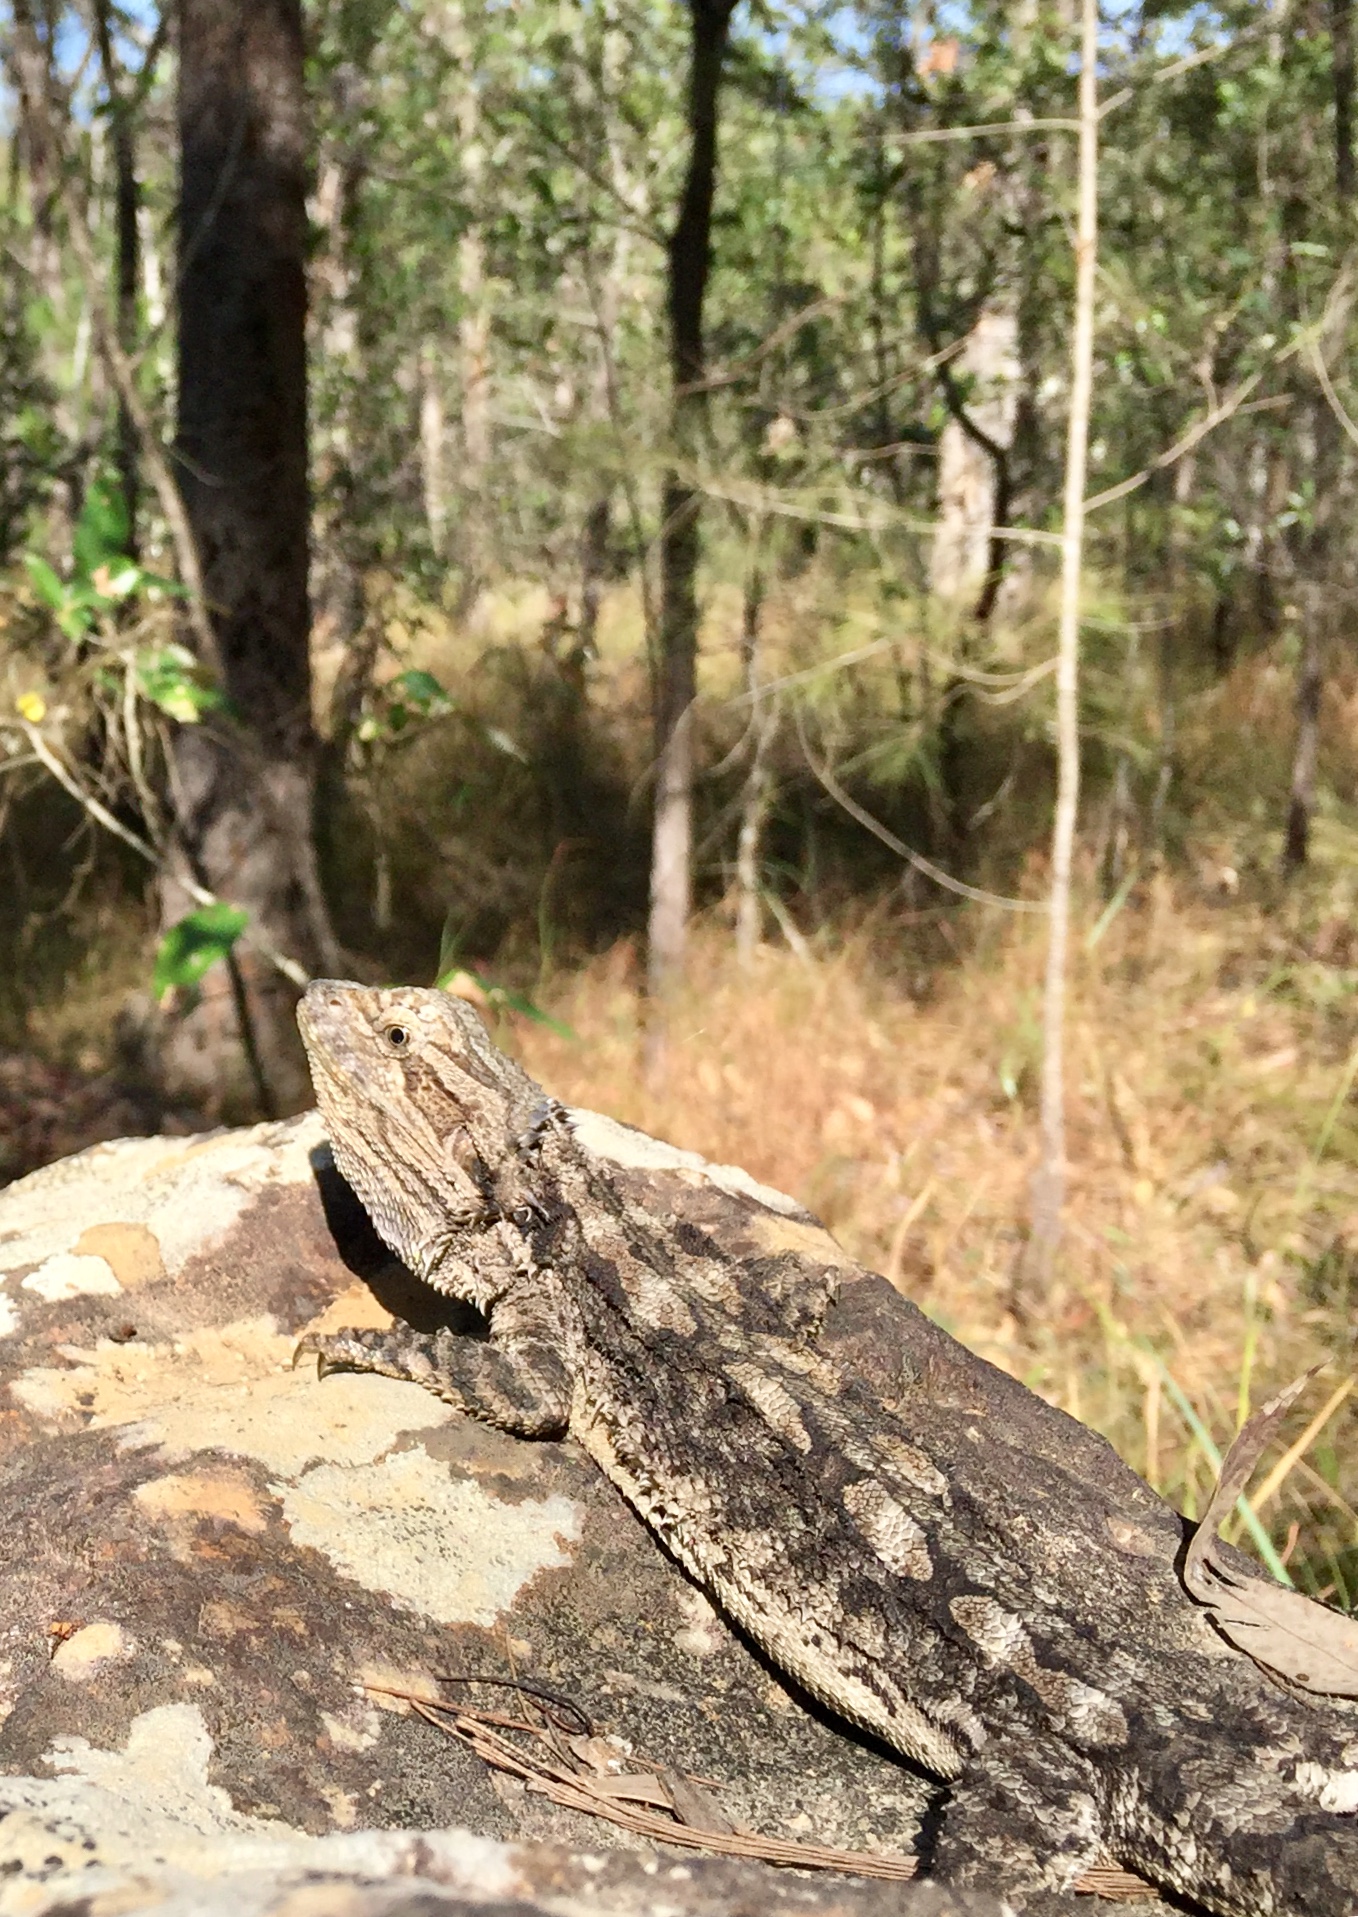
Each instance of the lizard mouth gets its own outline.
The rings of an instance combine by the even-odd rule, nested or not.
[[[346,1080],[333,1055],[314,1032],[298,1018],[316,1100],[324,1115],[331,1098],[343,1092]]]

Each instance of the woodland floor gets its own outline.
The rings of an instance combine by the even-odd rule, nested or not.
[[[1203,1508],[1223,1448],[1249,1409],[1313,1364],[1330,1361],[1290,1416],[1289,1437],[1307,1442],[1265,1467],[1252,1495],[1275,1547],[1304,1588],[1358,1608],[1358,1393],[1352,1388],[1358,1285],[1358,682],[1330,683],[1323,717],[1321,791],[1309,868],[1288,887],[1277,878],[1278,830],[1292,738],[1290,661],[1259,653],[1182,705],[1178,730],[1171,857],[1128,855],[1125,881],[1096,883],[1089,851],[1076,896],[1067,1067],[1070,1176],[1064,1245],[1049,1295],[1025,1294],[1015,1279],[1035,1155],[1044,921],[879,889],[877,905],[806,906],[795,948],[773,918],[748,970],[736,961],[730,911],[713,905],[695,925],[688,988],[672,1009],[665,1076],[643,1071],[639,948],[627,939],[569,964],[529,945],[506,974],[566,1031],[514,1016],[499,1033],[550,1090],[747,1170],[802,1200],[861,1261],[881,1270],[957,1337],[1107,1435],[1132,1465],[1191,1517]],[[14,1054],[0,1057],[0,1180],[129,1125],[110,1041],[121,1008],[147,987],[155,923],[123,882],[89,886],[61,936],[45,933],[10,979]],[[1041,896],[1043,824],[1036,813],[1009,826],[1035,848],[1021,870],[1024,891]],[[1086,847],[1107,846],[1107,793],[1091,779],[1084,811]],[[447,768],[412,759],[403,771],[412,804],[438,790]],[[363,975],[433,977],[389,955]]]
[[[1353,1323],[1358,1304],[1358,1049],[1352,1042],[1358,947],[1341,872],[1322,907],[1289,916],[1240,899],[1233,870],[1204,868],[1196,880],[1149,876],[1110,918],[1088,912],[1073,971],[1068,1058],[1070,1180],[1065,1245],[1050,1296],[1024,1295],[1015,1280],[1037,1141],[1036,1098],[1043,943],[1040,920],[1008,925],[984,938],[963,966],[932,975],[923,994],[884,971],[871,928],[805,955],[768,943],[743,972],[725,926],[712,922],[697,938],[689,990],[674,1012],[665,1078],[648,1085],[642,1065],[635,959],[626,945],[545,987],[541,1000],[576,1036],[518,1021],[517,1046],[528,1068],[558,1095],[609,1113],[786,1189],[823,1218],[853,1255],[885,1274],[952,1333],[1103,1433],[1170,1500],[1194,1516],[1210,1493],[1216,1461],[1248,1409],[1312,1364],[1332,1359],[1294,1416],[1294,1436],[1336,1394],[1332,1415],[1261,1503],[1263,1521],[1302,1584],[1348,1607],[1358,1598],[1358,1399],[1352,1395]]]

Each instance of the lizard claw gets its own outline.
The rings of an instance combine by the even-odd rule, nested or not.
[[[546,1135],[552,1124],[566,1121],[566,1108],[556,1099],[544,1096],[535,1107],[524,1130],[514,1142],[519,1156],[530,1157],[540,1151]]]
[[[291,1357],[291,1369],[296,1370],[301,1359],[315,1357],[318,1379],[323,1379],[332,1373],[364,1368],[364,1353],[357,1332],[350,1331],[328,1336],[315,1332],[304,1334],[295,1346]]]
[[[304,1358],[312,1357],[316,1359],[318,1377],[323,1378],[329,1368],[326,1357],[325,1346],[326,1340],[317,1334],[308,1332],[297,1342],[293,1349],[290,1362],[290,1368],[295,1371]]]

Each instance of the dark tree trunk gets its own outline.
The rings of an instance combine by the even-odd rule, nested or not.
[[[50,48],[50,19],[46,38],[39,31],[38,20],[46,16],[28,0],[13,0],[13,34],[6,49],[17,109],[12,165],[21,157],[27,174],[30,220],[26,249],[27,263],[36,286],[57,315],[66,311],[67,292],[58,221],[61,179],[60,128],[69,122],[69,102]],[[52,496],[52,534],[55,547],[69,552],[84,493],[86,454],[63,460]],[[70,448],[77,435],[72,396],[57,399],[54,417],[60,439]]]
[[[307,417],[305,353],[308,135],[300,0],[182,0],[179,8],[180,284],[178,462],[233,719],[229,728],[182,727],[175,744],[174,784],[184,863],[198,881],[249,912],[255,935],[308,970],[335,965],[334,945],[317,882],[311,832],[314,748],[309,667]],[[168,1075],[178,1090],[220,1100],[250,1088],[265,1111],[295,1108],[310,1096],[291,1013],[296,990],[255,950],[246,934],[236,965],[208,973],[201,1002],[185,1019],[168,1053]],[[162,907],[171,921],[188,908],[174,872],[167,879]]]
[[[697,571],[700,554],[700,495],[687,475],[671,470],[663,489],[660,547],[662,596],[655,718],[657,780],[653,834],[648,957],[650,989],[658,996],[677,980],[682,971],[691,898],[692,728],[699,619]],[[669,242],[668,299],[674,442],[679,461],[692,466],[705,407],[703,309],[711,262],[711,230],[718,155],[718,98],[734,0],[689,0],[693,32],[688,98],[689,160],[678,218]]]
[[[107,0],[96,0],[95,21],[101,64],[109,102],[115,170],[116,288],[116,328],[119,345],[130,358],[137,348],[140,263],[138,220],[140,193],[135,162],[135,138],[131,104],[120,85],[112,41]],[[137,524],[140,484],[138,445],[134,424],[125,401],[120,398],[118,409],[117,463],[128,527],[127,551],[135,557],[138,550]]]
[[[580,548],[581,584],[581,605],[578,636],[578,650],[582,664],[594,657],[597,651],[597,632],[600,607],[607,576],[612,525],[611,495],[606,493],[596,499],[587,512],[583,527]]]
[[[1342,475],[1340,428],[1327,394],[1320,390],[1312,394],[1315,500],[1313,524],[1301,547],[1297,596],[1301,608],[1302,648],[1296,695],[1297,727],[1281,864],[1284,877],[1293,875],[1307,863],[1318,767],[1320,718],[1325,679],[1327,630],[1344,555],[1334,534]],[[1330,0],[1335,201],[1346,243],[1352,216],[1355,182],[1353,139],[1354,52],[1352,0]],[[1317,345],[1322,356],[1331,348],[1323,335]]]
[[[1325,594],[1316,582],[1308,579],[1301,584],[1303,642],[1296,696],[1297,730],[1282,858],[1282,873],[1290,876],[1306,864],[1309,851],[1310,824],[1314,806],[1323,675],[1321,632]]]

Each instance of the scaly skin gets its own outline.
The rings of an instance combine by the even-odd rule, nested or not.
[[[324,1362],[414,1379],[473,1415],[529,1438],[572,1433],[689,1571],[781,1668],[833,1709],[952,1784],[929,1869],[942,1880],[1001,1889],[1012,1898],[1073,1885],[1089,1867],[1112,1859],[1226,1917],[1354,1917],[1358,1902],[1358,1711],[1292,1696],[1219,1638],[1176,1575],[1184,1525],[1131,1472],[1096,1453],[1099,1442],[1014,1385],[1004,1421],[976,1416],[924,1380],[888,1406],[817,1348],[835,1274],[793,1259],[733,1260],[693,1225],[639,1209],[530,1078],[493,1046],[472,1009],[439,992],[318,982],[307,991],[299,1018],[336,1160],[390,1247],[426,1282],[487,1314],[488,1341],[397,1327],[308,1340]]]

